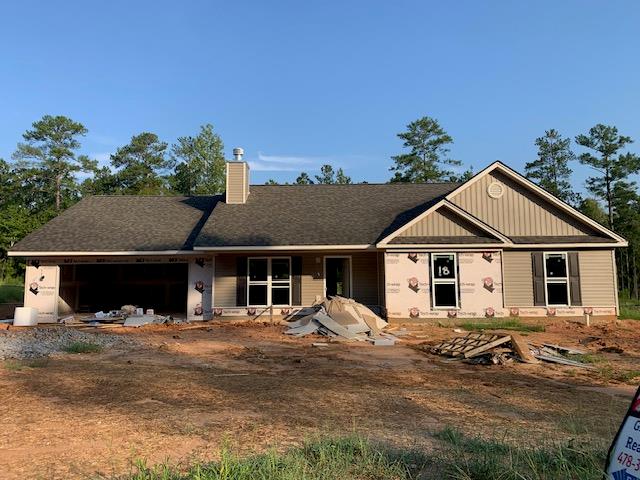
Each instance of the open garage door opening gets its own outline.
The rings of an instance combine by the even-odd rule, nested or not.
[[[188,265],[184,263],[157,264],[99,264],[61,265],[60,297],[70,310],[78,313],[104,311],[119,309],[124,305],[134,305],[145,309],[152,308],[159,314],[175,314],[182,315],[186,314],[188,270]]]

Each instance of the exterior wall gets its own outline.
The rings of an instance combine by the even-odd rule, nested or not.
[[[440,208],[430,214],[420,221],[412,225],[407,229],[399,234],[398,237],[416,237],[439,236],[486,236],[485,233],[480,232],[478,228],[444,208]]]
[[[226,202],[231,203],[240,204],[245,203],[249,192],[248,188],[249,180],[249,169],[246,162],[235,161],[233,162],[227,162],[226,189]]]
[[[482,177],[451,199],[452,202],[507,236],[538,236],[586,235],[590,232],[588,227],[581,225],[571,217],[499,172],[493,172]],[[506,188],[502,197],[495,199],[490,197],[487,192],[487,187],[493,182],[498,182]]]
[[[612,250],[606,249],[604,250],[585,250],[579,252],[580,283],[582,300],[583,305],[598,306],[611,306],[616,305],[617,294],[616,289],[616,283],[615,267],[613,261]]]
[[[214,273],[214,264],[212,258],[199,258],[190,260],[188,268],[187,305],[187,321],[198,321],[209,320],[213,317],[212,302],[212,285]]]
[[[534,305],[533,282],[531,251],[503,251],[504,299],[505,307],[511,307],[530,306]]]
[[[486,252],[474,251],[458,252],[458,274],[460,309],[438,309],[432,308],[430,277],[430,252],[397,253],[389,252],[385,253],[385,280],[386,286],[385,295],[388,318],[469,318],[503,316],[507,313],[503,307],[502,290],[501,251]]]
[[[382,305],[383,301],[379,294],[378,257],[378,252],[335,252],[280,252],[266,255],[262,253],[220,254],[215,257],[214,306],[218,308],[231,308],[236,307],[237,265],[238,256],[246,257],[251,256],[302,256],[301,297],[302,306],[310,306],[318,299],[324,297],[324,256],[350,256],[352,272],[352,296],[356,301],[369,305]]]
[[[534,307],[532,260],[531,251],[509,250],[501,252],[458,252],[458,269],[460,309],[438,310],[432,308],[430,277],[430,252],[385,252],[385,303],[389,318],[403,319],[507,317],[581,317],[588,315],[607,317],[615,316],[617,312],[615,274],[615,267],[611,249],[594,249],[578,251],[580,275],[581,305],[570,307]]]

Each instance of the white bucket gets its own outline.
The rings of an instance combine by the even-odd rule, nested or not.
[[[38,309],[31,307],[15,307],[13,326],[33,326],[37,325],[38,321]]]

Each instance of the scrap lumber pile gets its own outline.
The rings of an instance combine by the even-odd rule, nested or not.
[[[60,322],[68,326],[86,326],[103,328],[110,327],[137,327],[152,324],[179,323],[169,316],[158,315],[151,309],[147,309],[146,313],[142,308],[131,305],[124,305],[118,310],[112,310],[108,312],[99,311],[92,315],[78,319],[72,315],[61,319]]]
[[[371,309],[353,300],[338,296],[326,298],[314,306],[314,312],[297,320],[288,323],[289,328],[284,334],[300,337],[310,334],[318,334],[341,340],[354,341],[369,341],[375,345],[393,345],[397,339],[393,336],[382,331],[387,325],[387,322],[374,313]]]
[[[475,364],[505,364],[515,360],[531,364],[543,361],[585,368],[591,368],[586,364],[567,357],[571,355],[581,355],[585,352],[556,345],[546,344],[540,345],[526,342],[519,334],[483,333],[471,332],[465,336],[457,337],[440,343],[427,349],[432,353]]]

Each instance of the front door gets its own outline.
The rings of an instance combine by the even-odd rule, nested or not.
[[[350,257],[325,257],[325,274],[326,290],[325,294],[328,298],[336,295],[349,298],[351,295],[351,280]]]

